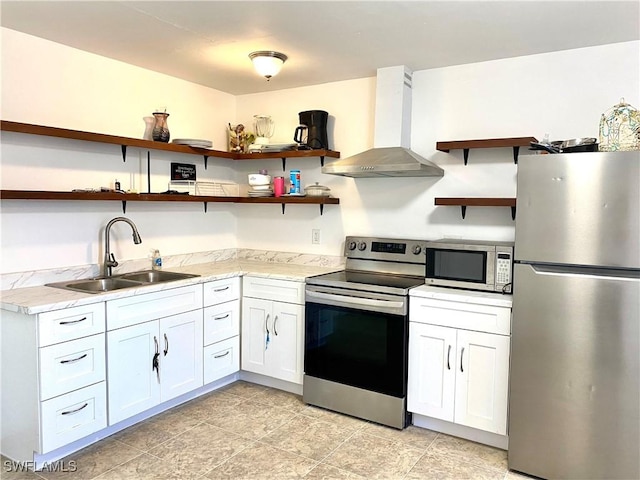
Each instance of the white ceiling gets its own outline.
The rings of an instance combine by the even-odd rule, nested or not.
[[[238,95],[375,76],[377,68],[401,64],[419,70],[640,39],[640,5],[639,1],[426,1],[68,1],[4,1],[0,2],[2,26]],[[247,54],[256,50],[277,50],[290,57],[280,74],[268,82],[254,72]]]

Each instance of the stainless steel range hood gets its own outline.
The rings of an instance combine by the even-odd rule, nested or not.
[[[444,175],[443,169],[410,150],[412,73],[404,66],[380,68],[377,73],[374,148],[344,159],[338,160],[322,168],[322,173],[353,177],[416,177],[425,176],[440,177]]]

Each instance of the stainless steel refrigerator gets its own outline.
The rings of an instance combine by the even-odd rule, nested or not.
[[[584,153],[521,156],[518,167],[514,289],[510,380],[508,465],[510,469],[549,479],[640,479],[640,327],[640,152]]]

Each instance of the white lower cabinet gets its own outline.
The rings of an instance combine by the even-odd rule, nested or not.
[[[414,413],[501,435],[507,435],[508,380],[509,376],[510,328],[510,307],[471,304],[467,301],[461,302],[411,297],[410,302],[410,320],[407,410]],[[469,327],[484,331],[470,331]]]
[[[304,326],[304,308],[303,304],[304,284],[299,282],[245,277],[244,281],[250,283],[249,288],[243,288],[244,292],[242,307],[242,369],[251,372],[302,385],[303,368]],[[283,292],[286,300],[294,300],[301,303],[292,303],[277,301],[279,292]],[[247,292],[253,296],[248,297]]]
[[[105,302],[98,302],[93,304],[73,307],[31,315],[3,310],[0,325],[1,404],[0,441],[3,455],[15,460],[32,461],[35,454],[45,455],[51,451],[99,431],[107,426],[105,339]]]
[[[240,371],[240,278],[236,277],[209,282],[204,285],[204,358],[203,377],[204,385]]]
[[[202,310],[192,311],[107,332],[107,344],[109,399],[109,424],[112,425],[161,403],[193,390],[203,385],[203,326]]]
[[[509,337],[410,322],[408,405],[409,411],[502,435],[506,435],[509,352]]]

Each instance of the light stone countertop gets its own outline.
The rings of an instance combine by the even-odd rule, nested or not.
[[[201,276],[170,282],[160,283],[96,294],[76,292],[58,288],[45,286],[36,286],[0,291],[0,309],[26,314],[34,314],[76,306],[89,304],[165,290],[227,278],[247,275],[293,281],[304,282],[307,277],[342,270],[340,266],[324,267],[285,263],[257,261],[240,259],[206,263],[162,269],[168,271],[196,274]]]

